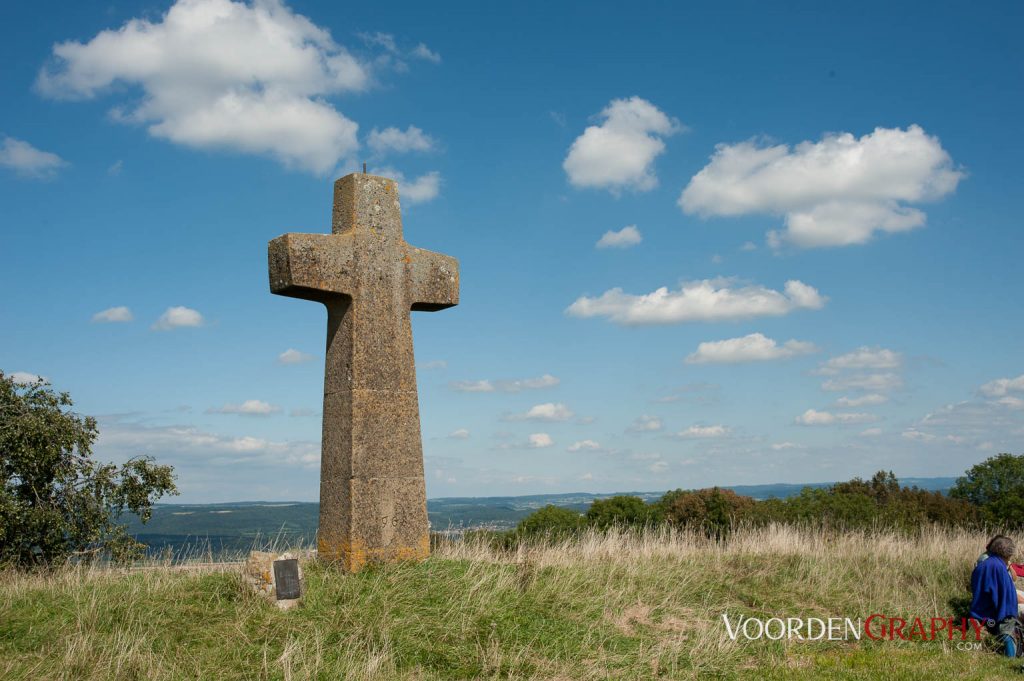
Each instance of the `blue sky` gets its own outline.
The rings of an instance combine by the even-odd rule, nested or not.
[[[461,260],[462,304],[440,313],[415,313],[413,322],[429,497],[664,489],[728,484],[829,481],[890,469],[902,476],[950,476],[999,451],[1019,452],[1024,423],[1020,296],[1023,66],[1017,33],[1024,13],[1017,3],[789,4],[784,12],[757,3],[456,5],[192,1],[130,4],[35,3],[8,7],[0,31],[0,202],[3,206],[0,371],[45,377],[101,422],[97,457],[115,460],[146,453],[177,467],[183,502],[317,498],[325,314],[321,306],[268,293],[266,242],[287,231],[328,232],[332,181],[360,165],[400,179],[407,241]]]

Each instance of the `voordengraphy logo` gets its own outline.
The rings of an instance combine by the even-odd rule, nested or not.
[[[935,641],[940,639],[965,641],[969,640],[980,641],[985,629],[983,623],[970,618],[916,617],[909,618],[893,617],[878,613],[862,618],[774,617],[765,619],[740,615],[733,618],[724,612],[722,618],[729,638],[735,641],[741,637],[747,640],[767,639],[772,640],[792,639],[810,641],[831,641],[860,640],[864,637],[871,640]]]

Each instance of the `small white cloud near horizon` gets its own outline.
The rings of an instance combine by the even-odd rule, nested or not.
[[[170,330],[175,328],[190,327],[198,327],[203,325],[204,320],[201,314],[197,310],[182,306],[174,306],[167,309],[151,327],[153,330],[164,331]]]
[[[897,369],[902,365],[902,355],[892,350],[878,346],[873,347],[861,346],[853,351],[829,359],[819,367],[818,373],[825,375],[835,375],[844,370],[868,370]]]
[[[798,449],[803,449],[807,448],[803,445],[787,441],[785,442],[775,443],[770,446],[772,450],[777,451],[791,450]]]
[[[427,152],[435,150],[437,145],[436,140],[421,129],[413,125],[409,125],[405,131],[395,127],[388,127],[381,130],[373,127],[367,139],[368,146],[377,154],[417,152]]]
[[[554,443],[553,439],[546,433],[534,433],[529,435],[528,442],[528,448],[535,449],[552,447]]]
[[[883,404],[889,401],[888,396],[875,393],[871,393],[858,397],[851,397],[845,396],[838,399],[836,403],[838,407],[853,408],[864,406],[870,406]]]
[[[33,179],[48,180],[55,178],[58,172],[70,164],[56,154],[38,149],[26,141],[4,135],[0,149],[0,167],[5,167],[11,169],[20,177]]]
[[[228,403],[218,408],[211,408],[206,410],[206,414],[226,414],[256,416],[267,416],[280,411],[280,407],[261,400],[251,399],[238,404]]]
[[[91,321],[95,323],[122,323],[134,321],[134,316],[128,307],[124,306],[118,306],[105,309],[92,315]]]
[[[316,358],[313,355],[302,352],[293,348],[289,348],[278,356],[278,361],[280,364],[291,365],[307,362]]]
[[[516,414],[506,417],[506,420],[515,421],[525,420],[532,421],[559,422],[567,421],[575,415],[566,405],[559,403],[543,403],[531,407],[527,412],[520,414]]]
[[[448,434],[447,438],[450,439],[462,440],[470,438],[470,431],[465,428],[460,428],[455,430]]]
[[[627,428],[627,432],[637,433],[644,432],[654,432],[662,430],[663,426],[663,421],[659,418],[651,415],[643,414],[635,419],[633,423]]]
[[[595,245],[596,248],[601,249],[613,248],[622,249],[628,248],[636,245],[642,242],[642,235],[639,229],[634,225],[628,225],[617,231],[611,230],[605,232]]]
[[[440,173],[436,171],[427,172],[412,180],[408,180],[403,172],[390,167],[372,169],[375,174],[393,179],[398,184],[399,196],[412,204],[425,203],[431,201],[439,196],[442,180]]]
[[[714,425],[706,426],[694,425],[682,431],[676,433],[676,437],[684,439],[699,439],[725,437],[729,432],[729,428],[722,425]]]
[[[767,337],[760,333],[753,333],[746,336],[718,341],[701,342],[695,352],[686,357],[685,362],[689,364],[706,364],[717,363],[730,364],[785,359],[818,352],[819,348],[813,343],[791,339],[780,345],[773,339]]]
[[[775,248],[786,242],[802,248],[841,246],[867,243],[878,232],[901,232],[924,226],[926,213],[908,204],[936,201],[953,192],[966,173],[957,168],[936,137],[927,135],[919,125],[910,125],[907,129],[879,127],[858,139],[848,132],[826,134],[817,142],[805,141],[791,148],[787,145],[764,146],[753,140],[734,144],[718,144],[710,162],[689,181],[677,203],[684,212],[704,217],[761,214],[782,216],[785,230],[769,232],[769,244]]]
[[[410,52],[411,56],[436,64],[441,63],[442,59],[439,53],[430,49],[426,44],[421,42]]]
[[[450,384],[450,388],[458,392],[493,392],[516,393],[525,390],[531,390],[542,389],[556,386],[560,384],[560,379],[548,373],[538,377],[532,378],[508,380],[491,380],[485,379],[473,381],[455,381]]]
[[[782,316],[800,309],[820,310],[828,299],[811,286],[797,280],[788,280],[782,292],[757,285],[733,286],[734,281],[729,279],[706,279],[682,283],[676,292],[662,287],[649,294],[639,295],[624,293],[621,288],[613,288],[597,297],[581,296],[566,309],[567,315],[585,318],[601,316],[616,324],[629,326],[736,320],[764,316]]]
[[[585,439],[573,443],[566,448],[566,452],[593,451],[600,450],[601,448],[599,443],[590,439]]]
[[[647,100],[635,96],[628,99],[614,99],[600,112],[601,124],[589,126],[572,144],[563,163],[569,182],[575,187],[606,189],[617,195],[624,189],[636,191],[649,191],[659,184],[653,166],[655,159],[666,149],[662,138],[678,133],[683,126],[675,119],[668,116]]]
[[[876,437],[880,436],[884,433],[881,428],[873,427],[875,428],[869,428],[859,433],[859,437]]]
[[[28,372],[17,371],[8,375],[14,383],[20,385],[27,385],[36,383],[41,380],[46,381],[44,377]]]
[[[903,380],[897,373],[888,372],[884,373],[862,374],[859,373],[838,377],[824,381],[821,386],[823,390],[833,392],[852,390],[859,390],[871,393],[883,393],[898,390],[903,386]]]
[[[835,412],[820,411],[813,409],[809,409],[795,419],[795,423],[806,426],[841,425],[869,423],[878,420],[877,416],[865,413],[841,412]]]
[[[983,396],[993,398],[1003,397],[1007,396],[1009,392],[1024,392],[1024,374],[1014,378],[1001,378],[990,381],[980,386],[979,391]]]

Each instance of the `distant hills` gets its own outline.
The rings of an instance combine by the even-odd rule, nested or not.
[[[148,545],[153,555],[169,551],[176,556],[205,553],[216,555],[247,552],[253,548],[273,544],[284,545],[313,544],[318,523],[319,504],[315,502],[239,502],[218,504],[156,504],[150,521],[144,525],[133,515],[127,522],[129,532]],[[610,497],[614,494],[565,493],[537,495],[496,497],[453,497],[427,500],[428,514],[433,532],[458,531],[474,528],[509,529],[534,510],[550,504],[584,512],[594,500]],[[805,487],[817,488],[826,487],[834,483],[794,484],[778,484],[731,486],[725,488],[756,499],[783,498],[797,494]],[[903,478],[901,484],[933,491],[947,492],[955,482],[955,478]],[[664,492],[621,492],[652,502],[660,498]]]

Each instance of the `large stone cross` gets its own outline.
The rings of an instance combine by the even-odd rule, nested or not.
[[[409,246],[403,237],[398,190],[394,180],[363,174],[352,174],[335,181],[332,234],[284,234],[268,244],[271,293],[322,302],[328,314],[323,416],[318,556],[354,572],[367,563],[425,558],[430,552],[417,391],[410,317],[410,310],[436,311],[456,305],[459,299],[459,264],[454,258]]]

